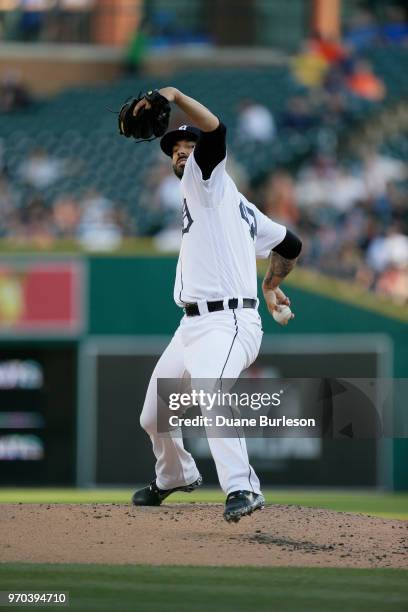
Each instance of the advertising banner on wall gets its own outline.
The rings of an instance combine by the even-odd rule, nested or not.
[[[9,336],[18,335],[76,335],[82,330],[84,317],[82,305],[84,293],[82,262],[75,260],[48,261],[42,260],[14,259],[0,260],[0,334]]]
[[[76,372],[77,364],[75,343],[68,341],[55,344],[36,342],[7,343],[3,340],[0,344],[0,485],[62,485],[73,484],[75,473],[76,392]]]
[[[258,399],[271,385],[273,402],[279,395],[282,408],[272,406],[272,416],[287,416],[285,424],[268,423],[260,428],[259,417],[265,415],[259,401],[253,411],[240,403],[241,417],[252,416],[256,423],[242,423],[252,464],[265,483],[278,485],[349,486],[373,486],[380,484],[379,437],[392,434],[387,418],[379,419],[371,396],[376,388],[369,385],[385,370],[381,364],[383,348],[374,337],[352,338],[326,335],[322,338],[298,337],[265,339],[263,349],[256,362],[241,376],[242,395]],[[165,345],[141,337],[130,339],[99,339],[88,344],[85,349],[87,367],[82,372],[87,388],[80,414],[88,413],[93,419],[87,425],[89,431],[96,431],[95,446],[91,451],[88,439],[83,437],[85,444],[78,457],[85,465],[79,468],[84,474],[84,482],[102,484],[143,483],[154,473],[154,458],[148,437],[141,427],[139,420],[150,375]],[[193,407],[189,406],[187,415],[192,421],[182,431],[186,447],[198,461],[200,470],[207,484],[215,484],[217,479],[207,437],[219,435],[217,430],[194,434]],[[296,420],[309,416],[319,425],[316,431],[293,428]],[[346,361],[358,379],[342,378],[340,383],[336,378],[340,363]],[[226,420],[220,437],[236,436],[236,423]],[[165,379],[165,385],[180,384],[180,380]],[[322,379],[313,379],[312,372],[320,372]],[[200,420],[196,427],[204,426]]]

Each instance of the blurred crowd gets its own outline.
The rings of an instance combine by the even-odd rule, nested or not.
[[[0,40],[28,42],[76,42],[81,43],[90,42],[91,36],[90,15],[96,4],[95,0],[15,0],[11,2],[0,3]]]
[[[382,45],[408,45],[407,5],[403,2],[395,2],[384,6],[384,13],[383,17],[380,21],[375,12],[369,6],[362,4],[352,15],[349,21],[346,25],[344,35],[344,40],[347,45],[351,46],[356,50],[361,50],[370,47]]]
[[[360,156],[344,164],[329,155],[319,154],[303,163],[294,174],[283,168],[274,169],[257,187],[252,185],[243,167],[230,154],[227,168],[243,193],[258,205],[269,217],[290,227],[302,236],[303,250],[300,264],[345,279],[355,281],[367,288],[389,296],[402,303],[408,302],[408,165],[369,148]],[[45,194],[49,187],[66,177],[80,171],[73,160],[58,159],[41,149],[32,150],[18,168],[18,187],[9,173],[0,149],[0,238],[11,240],[14,245],[30,243],[42,248],[53,246],[56,240],[74,240],[88,250],[115,250],[125,237],[139,234],[152,236],[157,248],[163,251],[177,250],[180,242],[180,182],[171,172],[168,162],[154,166],[148,175],[139,206],[144,212],[145,225],[140,232],[126,210],[91,188],[78,199],[62,191],[50,203]]]
[[[15,176],[10,175],[0,142],[0,238],[9,240],[15,245],[25,245],[28,241],[41,249],[54,246],[57,240],[75,241],[88,250],[112,250],[119,247],[124,237],[135,234],[134,226],[124,209],[91,187],[78,199],[71,194],[57,189],[58,194],[50,201],[48,194],[51,187],[56,186],[66,177],[74,176],[82,170],[75,160],[57,158],[41,148],[36,148],[29,152],[18,168]]]
[[[357,281],[366,288],[391,296],[402,303],[408,302],[408,197],[407,184],[408,174],[406,164],[392,158],[381,155],[375,150],[367,150],[362,157],[346,165],[329,156],[319,155],[303,164],[294,177],[284,170],[278,170],[270,174],[258,193],[259,201],[263,203],[264,211],[268,216],[296,229],[302,237],[304,245],[301,264],[344,279]]]

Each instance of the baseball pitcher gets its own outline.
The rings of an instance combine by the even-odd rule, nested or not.
[[[269,265],[262,285],[263,295],[269,311],[284,326],[292,317],[289,300],[280,288],[280,284],[293,268],[301,250],[301,240],[285,227],[269,219],[241,194],[226,170],[226,127],[211,111],[197,101],[172,86],[145,94],[122,108],[119,118],[119,128],[122,135],[145,139],[162,134],[167,127],[172,102],[188,116],[191,125],[184,125],[163,135],[160,142],[161,149],[171,160],[174,173],[180,179],[182,216],[182,238],[174,289],[175,302],[184,312],[179,327],[156,365],[149,384],[140,420],[142,426],[150,437],[156,459],[156,476],[149,486],[135,492],[131,502],[138,506],[157,506],[174,491],[191,491],[201,485],[202,479],[192,455],[185,449],[181,435],[164,435],[157,432],[157,378],[222,379],[235,379],[257,358],[263,334],[258,309],[256,257],[268,259]],[[228,521],[237,521],[243,516],[263,507],[265,502],[257,475],[249,461],[244,437],[239,435],[228,438],[209,437],[208,441],[221,486],[226,495],[224,518]]]

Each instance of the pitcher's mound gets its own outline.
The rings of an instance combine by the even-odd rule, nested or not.
[[[391,567],[408,567],[408,522],[295,506],[272,505],[235,524],[227,524],[222,517],[223,506],[216,504],[170,504],[155,508],[138,508],[121,505],[14,504],[1,506],[0,538],[3,562],[88,563],[239,566],[244,565],[282,566]]]

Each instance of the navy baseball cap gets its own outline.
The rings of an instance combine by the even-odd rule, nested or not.
[[[161,138],[160,145],[163,151],[167,156],[172,157],[173,147],[176,142],[180,140],[188,140],[197,141],[201,135],[201,131],[197,128],[193,126],[187,125],[183,125],[178,128],[174,130],[168,132]]]

